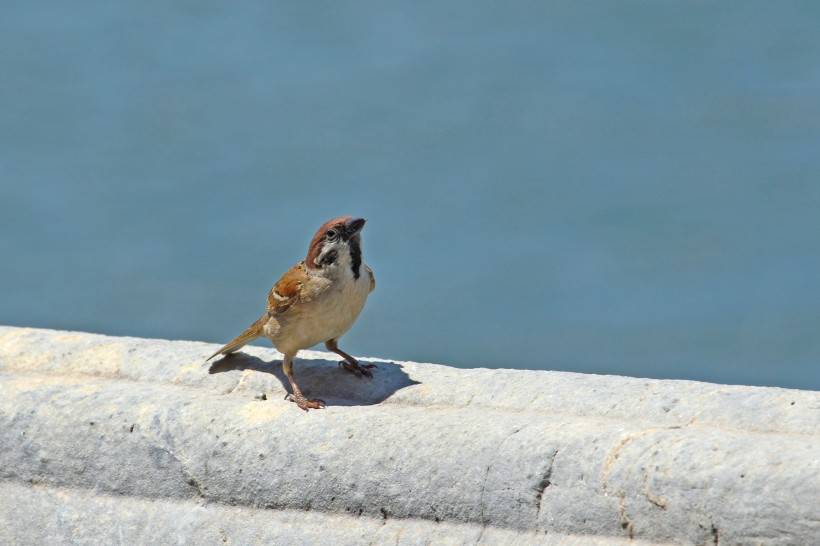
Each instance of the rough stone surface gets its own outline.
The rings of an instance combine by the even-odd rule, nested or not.
[[[216,347],[206,343],[110,337],[83,333],[0,327],[0,544],[75,543],[365,544],[369,543],[536,544],[820,544],[820,392],[549,372],[473,369],[372,359],[378,366],[373,381],[347,375],[327,353],[306,352],[294,367],[305,392],[326,399],[328,409],[305,413],[283,399],[286,385],[276,351],[259,348],[210,364],[203,361]]]

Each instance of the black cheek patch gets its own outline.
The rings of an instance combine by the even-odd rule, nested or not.
[[[331,250],[321,258],[321,265],[325,266],[334,264],[338,258],[338,254],[336,250]]]

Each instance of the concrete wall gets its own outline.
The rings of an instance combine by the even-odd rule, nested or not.
[[[306,413],[284,399],[286,383],[275,351],[253,347],[245,354],[207,365],[204,360],[216,347],[205,343],[109,337],[82,333],[0,327],[0,544],[83,543],[454,544],[820,544],[820,392],[549,372],[473,369],[380,360],[373,381],[347,375],[326,353],[309,352],[296,362],[296,372],[306,393],[326,399],[328,409]]]

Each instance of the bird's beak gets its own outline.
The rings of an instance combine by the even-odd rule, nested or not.
[[[349,236],[352,236],[360,232],[364,226],[366,222],[366,220],[362,218],[357,218],[346,221],[346,229]]]

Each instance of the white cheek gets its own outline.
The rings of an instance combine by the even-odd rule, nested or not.
[[[331,243],[326,243],[319,254],[314,261],[316,265],[320,265],[329,252],[335,251],[337,255],[336,260],[331,264],[323,267],[326,270],[336,270],[350,267],[351,262],[349,248],[344,242],[338,241]]]
[[[351,259],[349,249],[346,245],[340,245],[340,247],[338,250],[338,257],[336,263],[341,267],[345,268],[349,270],[351,263]]]
[[[321,250],[314,260],[314,265],[320,266],[327,255],[334,250],[338,251],[336,248],[336,243],[326,243],[322,246]]]

